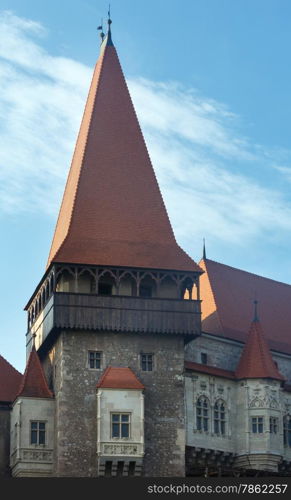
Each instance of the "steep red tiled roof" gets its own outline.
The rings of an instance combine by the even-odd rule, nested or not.
[[[188,370],[195,371],[211,375],[225,378],[230,379],[235,379],[235,373],[232,371],[222,369],[217,367],[201,364],[199,363],[186,361],[185,364],[185,369]]]
[[[108,366],[97,385],[98,388],[104,387],[102,388],[123,389],[144,389],[144,385],[140,382],[134,373],[130,368],[125,367],[114,367]]]
[[[206,259],[199,262],[200,267],[206,272],[200,278],[201,287],[202,311],[202,327],[203,331],[246,343],[247,334],[253,313],[253,301],[255,296],[259,298],[261,324],[270,348],[279,351],[291,354],[291,286],[219,263]]]
[[[37,353],[36,352],[35,348],[33,348],[30,354],[21,386],[17,395],[19,397],[46,398],[52,398],[53,396],[52,392],[50,391],[45,377],[44,372]]]
[[[22,379],[22,374],[16,370],[13,366],[0,355],[0,401],[5,402],[13,402],[19,389]]]
[[[201,271],[195,262],[177,245],[151,163],[115,49],[110,39],[105,39],[102,45],[99,59],[95,68],[66,186],[51,248],[48,263],[55,262],[125,266],[193,271]]]
[[[284,380],[284,377],[279,372],[274,362],[269,348],[264,336],[261,324],[258,320],[254,320],[251,325],[248,337],[235,373],[236,377],[240,379],[249,378],[271,378],[279,380]]]

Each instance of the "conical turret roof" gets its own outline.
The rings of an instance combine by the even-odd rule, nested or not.
[[[57,262],[154,268],[194,271],[201,271],[197,264],[180,248],[176,242],[162,198],[124,77],[110,33],[101,44],[100,56],[95,68],[66,186],[49,256],[48,263]]]
[[[17,397],[45,398],[52,398],[53,396],[52,392],[50,391],[37,353],[34,346],[33,347],[29,357],[26,368],[20,388]]]
[[[259,320],[256,317],[251,324],[248,337],[245,345],[237,368],[235,374],[238,379],[255,378],[270,378],[284,381],[284,377],[280,373],[276,365],[273,360],[269,347],[265,338],[261,324]]]

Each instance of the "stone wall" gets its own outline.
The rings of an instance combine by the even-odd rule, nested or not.
[[[240,358],[243,346],[241,343],[205,334],[203,334],[192,341],[186,346],[185,356],[185,360],[194,362],[201,363],[201,353],[207,353],[207,364],[228,370],[234,371]]]
[[[9,463],[10,447],[10,405],[0,403],[0,477],[6,476],[10,475]]]
[[[143,476],[185,476],[185,425],[184,402],[184,341],[182,336],[91,332],[85,331],[68,331],[62,333],[44,363],[48,378],[52,379],[56,400],[56,432],[55,447],[56,453],[55,474],[59,476],[86,476],[93,477],[97,475],[97,460],[96,455],[97,437],[96,414],[96,383],[107,366],[129,366],[145,386],[145,452]],[[88,354],[90,350],[102,351],[102,366],[100,371],[88,368]],[[154,354],[154,370],[150,372],[141,371],[140,356],[141,352]]]

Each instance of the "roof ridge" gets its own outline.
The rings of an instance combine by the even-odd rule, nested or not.
[[[212,372],[216,371],[216,375],[218,376],[225,377],[229,374],[229,378],[236,378],[235,373],[235,371],[230,370],[219,367],[212,365],[195,362],[186,360],[185,363],[185,367],[186,369],[199,370],[204,373],[209,373],[207,374],[213,375],[214,373]]]
[[[248,271],[225,264],[221,262],[210,259],[206,258],[208,259],[205,259],[205,262],[209,261],[216,264],[226,267],[233,270],[248,274],[254,276],[258,277],[258,278],[266,280],[290,287],[291,287],[291,282],[290,284],[264,276]],[[199,266],[199,263],[204,259],[201,259],[198,263]]]

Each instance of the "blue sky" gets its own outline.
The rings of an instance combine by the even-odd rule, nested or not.
[[[113,36],[178,242],[196,260],[200,260],[204,236],[209,258],[290,284],[291,184],[291,96],[290,89],[291,3],[287,0],[166,0],[146,1],[116,0],[111,2]],[[2,279],[0,353],[22,372],[25,365],[26,314],[22,310],[44,272],[59,205],[92,72],[99,50],[99,41],[96,29],[102,16],[106,19],[108,4],[104,1],[75,1],[2,0],[0,14],[1,39],[0,44],[0,203]]]

